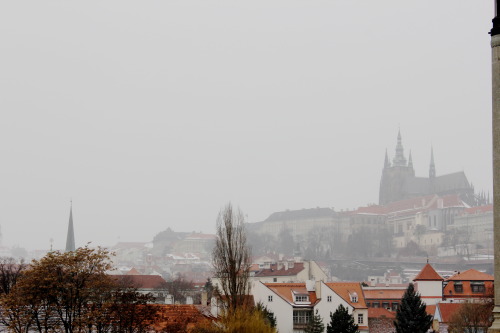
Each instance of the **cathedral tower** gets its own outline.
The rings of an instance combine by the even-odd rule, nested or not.
[[[72,208],[72,204],[71,202],[70,211],[69,222],[68,227],[66,245],[65,252],[68,252],[75,251],[76,248],[75,245],[74,229],[73,225]]]
[[[392,164],[390,162],[386,151],[384,166],[380,185],[379,196],[379,204],[383,205],[406,197],[405,184],[407,183],[407,179],[414,176],[413,162],[410,152],[408,163],[404,154],[404,148],[402,143],[402,139],[400,131],[398,131],[395,153]]]

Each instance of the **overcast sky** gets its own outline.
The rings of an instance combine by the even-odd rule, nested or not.
[[[428,176],[431,144],[434,148],[437,175],[463,170],[477,190],[492,190],[491,146],[491,87],[489,31],[493,14],[493,1],[420,0],[416,1],[298,0],[217,1],[205,0],[117,1],[1,1],[0,8],[0,221],[4,245],[48,249],[52,237],[56,248],[64,248],[71,197],[73,205],[77,247],[91,241],[96,245],[112,245],[119,241],[150,241],[156,233],[170,227],[177,231],[214,232],[217,213],[229,200],[242,209],[250,222],[261,221],[275,211],[318,207],[353,208],[377,202],[385,149],[393,156],[399,126],[402,133],[406,156],[411,148],[416,176]]]

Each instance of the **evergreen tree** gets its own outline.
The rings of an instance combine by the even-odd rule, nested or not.
[[[262,314],[272,328],[276,328],[277,322],[276,316],[275,316],[273,312],[266,307],[262,302],[258,302],[256,306],[256,310]]]
[[[316,310],[316,313],[311,317],[307,326],[304,332],[307,333],[323,333],[324,331],[324,327],[323,320],[319,314],[318,315],[318,310]]]
[[[411,282],[402,299],[401,305],[398,309],[396,315],[396,321],[394,322],[397,333],[426,333],[432,324],[433,317],[426,313],[426,306],[422,301],[418,292],[415,291],[414,286]]]
[[[354,323],[354,318],[348,313],[348,309],[341,304],[334,313],[330,313],[330,317],[331,321],[327,326],[327,333],[358,333],[358,325]]]

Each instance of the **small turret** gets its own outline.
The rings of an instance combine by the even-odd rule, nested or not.
[[[401,134],[399,129],[398,133],[396,149],[396,153],[394,158],[393,161],[393,165],[396,166],[407,166],[407,162],[405,157],[404,156],[404,149],[402,143]]]
[[[429,170],[429,178],[435,178],[436,174],[435,167],[433,151],[433,147],[431,147],[431,158]]]
[[[391,166],[390,163],[388,156],[387,150],[386,148],[385,157],[384,168],[389,168]]]
[[[72,208],[72,204],[71,202],[70,211],[69,222],[68,227],[67,238],[65,252],[68,252],[75,251],[76,248],[75,245],[74,229],[73,225]]]

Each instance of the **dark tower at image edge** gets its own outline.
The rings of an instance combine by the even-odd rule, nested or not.
[[[67,235],[66,245],[65,252],[68,252],[75,251],[75,244],[74,229],[73,224],[72,209],[72,205],[71,203],[69,221]]]

